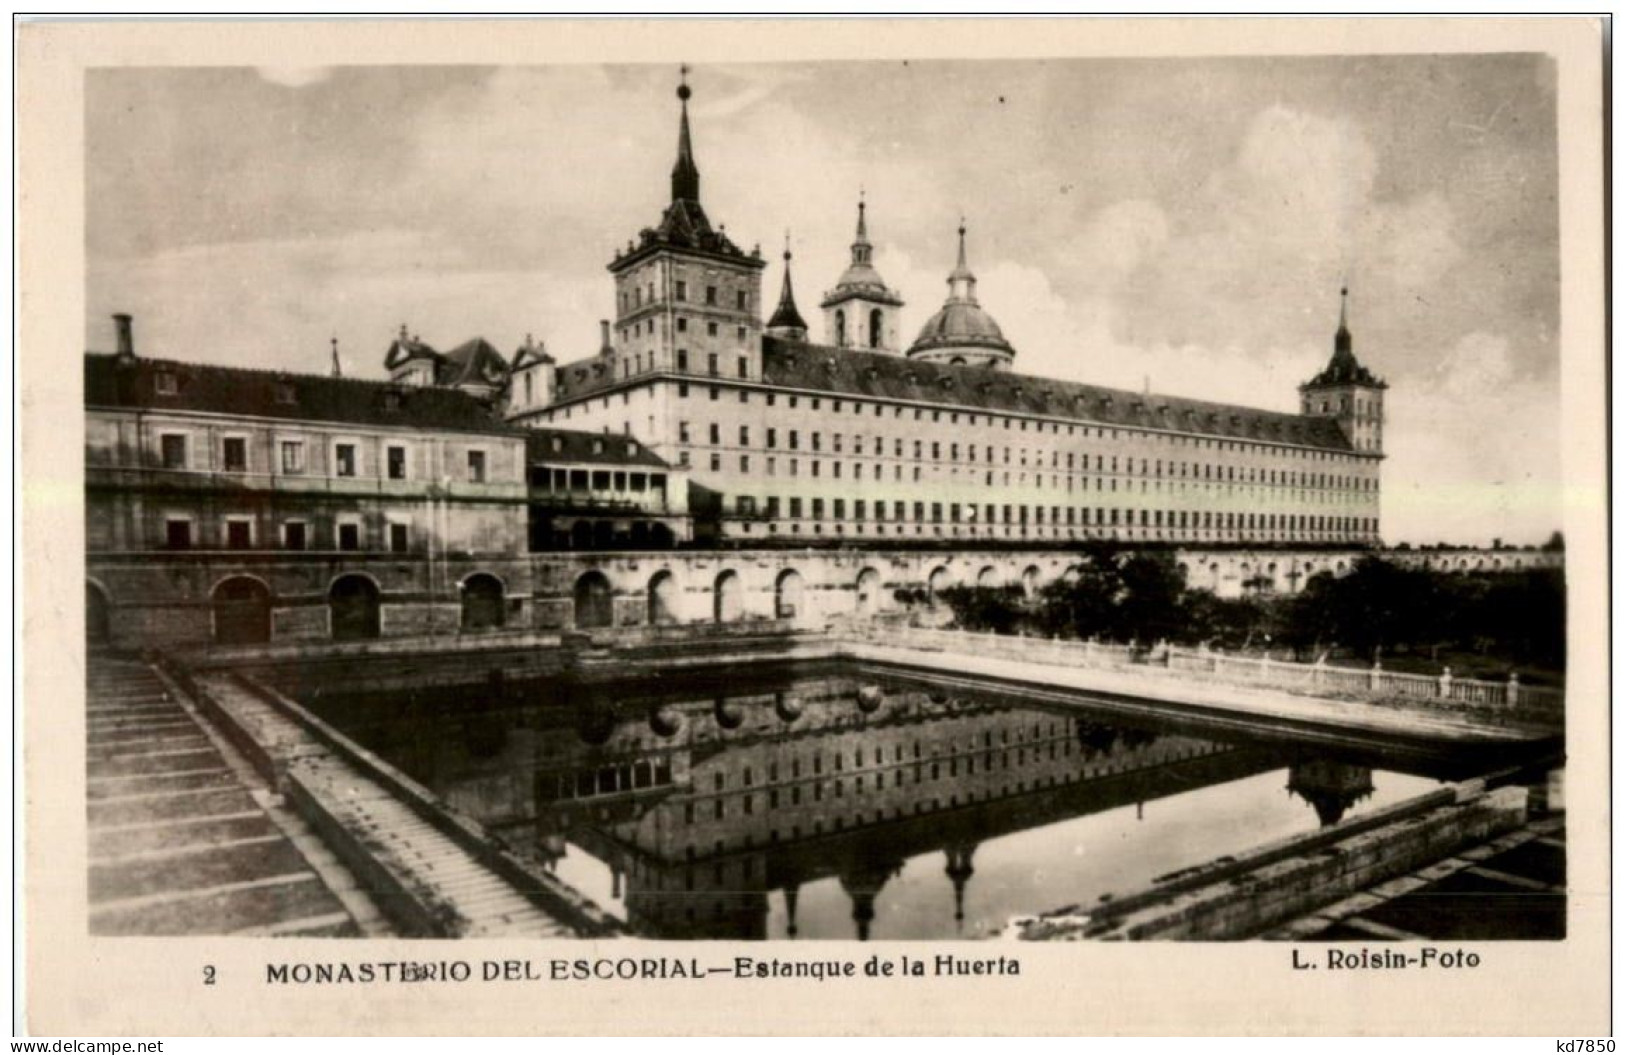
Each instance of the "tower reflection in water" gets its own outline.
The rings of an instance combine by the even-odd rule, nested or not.
[[[544,864],[645,936],[679,938],[936,938],[984,934],[1014,915],[1092,900],[1100,894],[1340,818],[1346,811],[1393,800],[1432,784],[1423,778],[1382,773],[1341,761],[1299,758],[1279,746],[1221,742],[1178,733],[821,671],[718,686],[702,677],[686,684],[593,686],[547,683],[326,698],[316,704],[327,717],[523,854]],[[1282,776],[1292,796],[1310,804],[1282,802]]]

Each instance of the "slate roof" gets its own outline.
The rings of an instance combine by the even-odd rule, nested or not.
[[[475,337],[440,357],[436,379],[438,384],[447,385],[474,384],[501,387],[507,379],[509,366],[500,353],[483,338]]]
[[[258,370],[148,358],[121,359],[113,355],[90,353],[85,356],[85,405],[92,408],[139,410],[180,410],[278,419],[518,435],[526,431],[503,423],[493,405],[457,389],[398,385],[388,382]],[[159,391],[158,375],[172,375],[176,391],[172,395]]]
[[[670,469],[669,465],[640,442],[626,436],[582,431],[544,429],[527,429],[527,461],[533,465],[568,463],[585,463]],[[595,443],[603,449],[595,451]]]

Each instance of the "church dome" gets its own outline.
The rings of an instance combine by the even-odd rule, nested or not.
[[[999,326],[989,313],[977,303],[949,301],[925,323],[910,350],[919,351],[946,346],[963,345],[977,345],[1001,349],[1013,355],[1014,351],[1004,337]]]
[[[978,303],[975,293],[976,278],[967,265],[965,246],[965,228],[962,224],[959,230],[959,255],[957,265],[948,278],[950,294],[946,302],[923,326],[907,353],[909,357],[955,365],[986,366],[997,369],[1008,366],[1015,352],[992,316]]]

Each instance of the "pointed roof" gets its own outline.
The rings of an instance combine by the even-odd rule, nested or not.
[[[767,329],[800,330],[804,336],[808,328],[806,323],[799,313],[794,301],[791,273],[792,254],[789,247],[787,238],[786,247],[783,255],[784,263],[784,275],[780,298],[776,310],[768,322]]]
[[[731,263],[757,267],[766,267],[758,251],[748,255],[730,240],[723,229],[714,228],[700,202],[700,177],[693,151],[693,141],[687,105],[693,93],[686,82],[688,67],[681,67],[683,80],[676,92],[681,103],[677,155],[671,174],[671,199],[657,226],[640,230],[637,242],[616,255],[609,267],[610,272],[619,272],[662,248],[675,248],[725,258]]]
[[[851,246],[851,261],[833,289],[826,294],[820,306],[828,308],[849,299],[861,299],[899,306],[903,303],[901,297],[888,287],[872,263],[873,248],[868,236],[866,218],[866,203],[860,193],[855,240]]]
[[[445,353],[436,379],[439,384],[456,386],[465,384],[499,386],[507,380],[508,364],[501,354],[482,337],[476,337]]]
[[[1353,352],[1351,333],[1348,326],[1348,289],[1345,285],[1341,291],[1341,301],[1339,325],[1334,338],[1334,353],[1326,368],[1309,381],[1300,387],[1304,389],[1319,387],[1353,384],[1386,389],[1386,384],[1358,361]]]
[[[556,362],[546,349],[545,342],[536,343],[531,334],[527,334],[524,342],[516,351],[509,368],[512,373],[537,364],[552,364]]]
[[[677,158],[671,176],[671,196],[673,201],[691,201],[697,205],[699,201],[700,176],[693,155],[687,102],[693,93],[685,81],[688,69],[685,64],[681,69],[682,80],[677,90],[677,96],[680,100],[681,110]]]
[[[387,369],[393,370],[413,359],[427,359],[437,363],[442,359],[440,353],[414,335],[409,336],[407,326],[402,324],[398,335],[386,351],[384,364]]]

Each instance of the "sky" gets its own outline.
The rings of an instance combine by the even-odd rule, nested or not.
[[[1540,543],[1560,526],[1558,185],[1554,63],[1535,54],[1312,58],[767,63],[698,67],[691,72],[693,137],[706,211],[738,243],[768,256],[763,301],[776,303],[788,235],[800,308],[820,337],[817,302],[846,264],[861,189],[880,274],[903,295],[905,340],[942,304],[962,215],[980,298],[1017,350],[1018,372],[1292,411],[1300,385],[1328,360],[1345,281],[1357,357],[1388,382],[1382,529],[1387,542]],[[530,333],[563,362],[593,354],[614,297],[606,263],[665,207],[677,134],[676,69],[665,65],[94,69],[87,80],[87,348],[112,350],[111,312],[131,312],[141,354],[263,368],[326,372],[335,336],[346,375],[383,378],[383,353],[401,325],[443,350],[478,335],[510,354]]]

